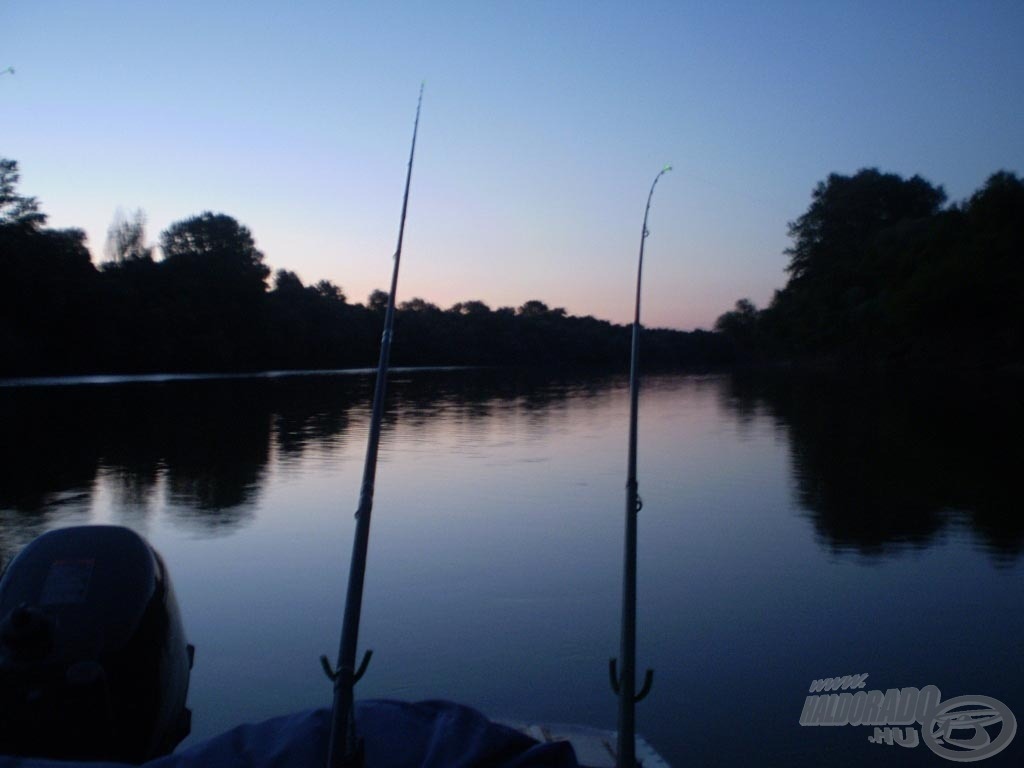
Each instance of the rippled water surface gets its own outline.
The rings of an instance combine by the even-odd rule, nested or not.
[[[651,376],[641,397],[638,667],[655,669],[654,691],[638,708],[638,729],[672,762],[681,765],[942,765],[930,750],[868,743],[871,727],[802,727],[798,722],[812,679],[868,672],[867,689],[937,686],[945,699],[970,693],[994,697],[1024,719],[1024,674],[1021,663],[1024,520],[1020,501],[1022,404],[1015,386],[893,381],[852,384],[820,379]],[[0,388],[0,553],[6,562],[27,540],[52,527],[93,522],[128,525],[148,537],[166,559],[197,656],[192,679],[193,741],[240,723],[330,702],[330,691],[317,657],[336,653],[372,384],[367,374],[324,374],[311,376],[55,383]],[[624,379],[552,379],[479,371],[393,372],[378,478],[361,639],[376,655],[357,692],[360,697],[449,698],[476,706],[495,718],[615,726],[616,709],[606,669],[618,646],[628,395]],[[1024,754],[1021,736],[984,765],[1020,765]]]

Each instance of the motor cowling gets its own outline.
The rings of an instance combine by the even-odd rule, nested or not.
[[[126,528],[115,526],[82,526],[52,530],[33,541],[9,564],[0,581],[0,754],[83,760],[108,760],[138,763],[169,752],[189,733],[191,718],[186,702],[194,648],[187,643],[169,575],[160,556],[141,536]]]

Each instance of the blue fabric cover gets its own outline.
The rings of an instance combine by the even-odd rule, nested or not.
[[[367,768],[468,768],[472,766],[511,768],[579,768],[574,753],[568,742],[543,744],[510,728],[493,723],[474,709],[445,701],[429,701],[414,703],[383,700],[357,701],[356,710],[357,729],[364,741]],[[241,725],[222,734],[173,754],[145,763],[145,768],[191,768],[196,765],[217,768],[283,768],[287,766],[325,766],[331,714],[328,709],[316,709],[275,718],[256,724]],[[77,765],[99,768],[124,768],[119,763],[72,763],[23,758],[0,757],[0,768],[72,768]]]

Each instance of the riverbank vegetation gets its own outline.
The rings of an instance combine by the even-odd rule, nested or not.
[[[325,279],[308,286],[293,272],[281,269],[272,275],[248,228],[226,214],[206,212],[174,223],[160,235],[159,250],[147,244],[143,212],[117,216],[110,228],[104,261],[95,265],[81,229],[49,229],[37,199],[17,193],[18,169],[14,160],[0,160],[0,349],[0,376],[108,373],[236,371],[362,367],[376,365],[387,293],[375,290],[364,304],[350,303],[342,288]],[[415,296],[399,304],[392,358],[394,365],[535,365],[622,370],[629,362],[630,328],[591,317],[575,317],[535,299],[515,307],[494,308],[473,299],[444,309]],[[645,329],[643,341],[644,365],[665,368],[722,366],[730,349],[718,333]]]
[[[763,310],[745,298],[717,319],[716,328],[730,339],[739,357],[749,363],[826,362],[921,368],[985,368],[1024,365],[1024,182],[1011,172],[996,172],[967,200],[947,206],[944,189],[916,176],[909,179],[867,168],[851,176],[833,174],[815,188],[809,209],[788,226],[793,243],[789,250],[788,281]]]
[[[19,193],[17,162],[0,159],[0,362],[0,376],[162,372],[220,372],[361,367],[375,365],[387,294],[377,290],[363,303],[351,303],[341,287],[325,279],[308,286],[293,272],[281,269],[272,274],[249,229],[227,214],[207,212],[176,222],[160,234],[158,248],[147,243],[144,213],[119,214],[110,227],[104,260],[95,264],[82,229],[51,229],[37,199]],[[948,205],[941,185],[867,168],[851,176],[833,174],[815,187],[809,209],[789,225],[788,280],[763,310],[744,298],[716,321],[715,332],[644,329],[642,361],[649,368],[705,368],[796,363],[967,369],[1024,366],[1024,182],[1011,172],[997,172],[968,200]],[[495,307],[470,299],[444,309],[415,296],[399,304],[392,361],[397,365],[514,365],[623,370],[629,358],[630,328],[592,317],[578,317],[534,299],[516,307]]]

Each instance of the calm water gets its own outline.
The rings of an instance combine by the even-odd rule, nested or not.
[[[938,685],[945,699],[973,693],[997,698],[1024,719],[1024,674],[1021,663],[1024,525],[1021,503],[1023,405],[1013,386],[894,381],[845,384],[824,380],[649,377],[641,394],[640,483],[639,667],[656,669],[654,691],[638,708],[639,729],[672,763],[710,765],[946,765],[928,749],[870,744],[871,727],[801,728],[798,721],[812,679],[867,672],[867,689]],[[330,691],[317,657],[336,653],[372,383],[367,375],[326,375],[253,379],[81,383],[71,386],[0,387],[0,555],[5,561],[34,536],[53,527],[91,522],[125,524],[147,536],[167,560],[197,656],[192,679],[193,741],[240,723],[330,702]],[[546,380],[492,372],[395,372],[378,477],[361,638],[376,656],[358,690],[359,697],[450,698],[476,706],[495,718],[584,723],[614,728],[616,707],[607,679],[608,657],[617,654],[628,398],[624,379]],[[1024,734],[984,765],[1021,765]]]

